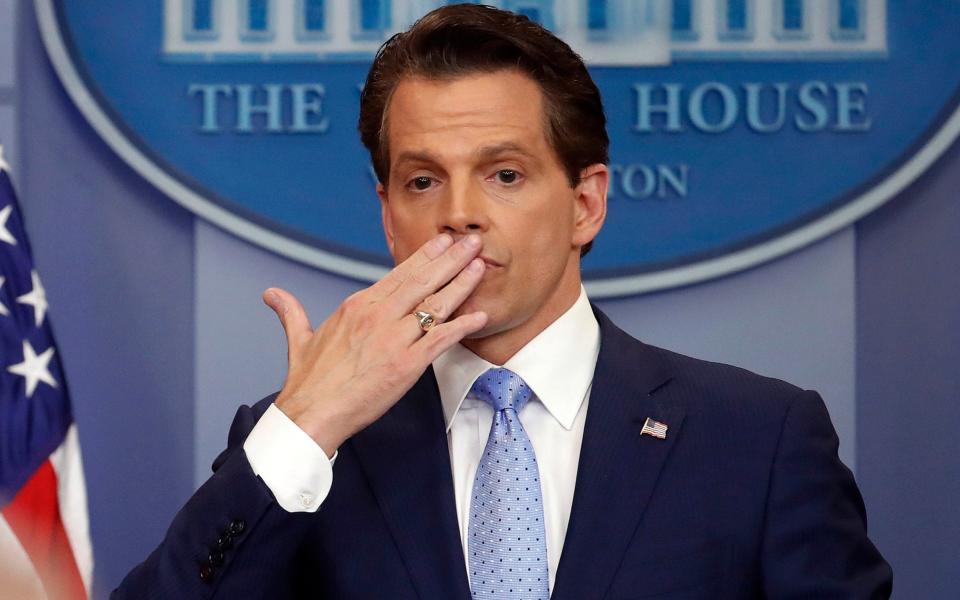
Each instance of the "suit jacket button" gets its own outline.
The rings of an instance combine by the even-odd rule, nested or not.
[[[218,538],[216,542],[216,550],[223,551],[229,549],[232,545],[232,536],[227,532],[223,532]]]
[[[199,574],[200,578],[203,582],[210,582],[213,577],[213,569],[210,564],[206,563],[201,565]]]
[[[213,551],[215,552],[210,553],[208,559],[209,564],[214,567],[218,567],[222,565],[224,558],[224,553],[217,551]]]
[[[240,519],[234,519],[230,524],[229,529],[229,533],[233,536],[237,536],[243,532],[245,528],[245,524],[244,520]]]

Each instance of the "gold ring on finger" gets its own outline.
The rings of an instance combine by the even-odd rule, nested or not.
[[[417,311],[412,314],[417,318],[420,329],[425,332],[429,331],[436,323],[436,318],[431,313],[424,311]]]

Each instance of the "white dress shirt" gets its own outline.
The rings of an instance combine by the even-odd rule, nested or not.
[[[549,586],[552,591],[570,515],[590,389],[599,349],[599,327],[582,287],[580,296],[568,310],[502,365],[520,376],[535,394],[518,415],[533,445],[539,469],[543,502],[549,572]],[[458,518],[466,568],[467,561],[468,518],[474,476],[492,425],[493,407],[469,393],[474,382],[485,370],[496,367],[458,344],[434,361],[433,365],[439,389],[446,426]],[[244,442],[244,449],[254,472],[262,478],[284,509],[291,512],[311,512],[317,510],[329,491],[333,478],[332,463],[322,449],[275,406],[271,405]]]

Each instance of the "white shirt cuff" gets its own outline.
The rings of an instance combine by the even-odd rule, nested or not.
[[[326,497],[332,485],[333,476],[332,467],[336,455],[330,460],[322,448],[275,405],[271,404],[245,440],[243,447],[252,469],[266,484],[282,508],[288,512],[315,512]]]

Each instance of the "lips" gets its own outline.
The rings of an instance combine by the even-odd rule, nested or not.
[[[495,268],[502,267],[502,264],[488,257],[481,255],[480,257],[484,262],[486,268]]]

